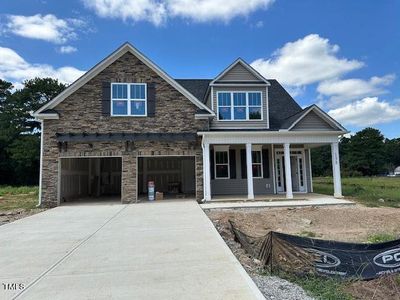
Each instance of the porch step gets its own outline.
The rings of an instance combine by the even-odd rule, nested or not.
[[[267,207],[265,208],[284,207],[299,207],[316,206],[339,205],[354,205],[355,203],[351,201],[343,199],[337,199],[333,197],[325,196],[327,197],[316,198],[312,199],[298,200],[286,200],[278,201],[280,200],[268,201],[245,201],[241,202],[237,201],[223,202],[209,202],[201,204],[200,205],[202,209],[224,209],[247,208],[260,208]]]

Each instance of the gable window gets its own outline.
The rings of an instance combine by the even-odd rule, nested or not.
[[[225,179],[230,178],[229,169],[229,152],[227,151],[215,151],[215,178],[220,179]]]
[[[147,100],[146,83],[112,83],[111,88],[111,116],[147,116]]]
[[[217,92],[218,114],[218,120],[228,121],[237,120],[241,121],[250,120],[262,120],[262,96],[261,92]]]
[[[252,166],[253,178],[263,178],[262,169],[262,152],[260,151],[252,151]]]

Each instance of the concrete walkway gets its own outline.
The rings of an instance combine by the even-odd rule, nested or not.
[[[177,201],[175,202],[145,203],[132,205],[109,204],[70,206],[58,207],[33,216],[0,226],[0,299],[174,299],[264,299],[253,282],[231,252],[197,203],[193,201]],[[4,288],[7,284],[12,290]]]
[[[213,202],[209,202],[199,205],[204,209],[220,209],[243,208],[265,208],[288,207],[298,207],[315,206],[338,205],[352,205],[355,203],[349,200],[341,199],[335,199],[334,197],[326,196],[314,197],[310,199],[296,200],[285,200],[263,201],[233,201],[219,202],[217,201]]]

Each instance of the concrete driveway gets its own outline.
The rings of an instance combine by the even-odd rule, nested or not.
[[[197,203],[193,201],[166,202],[128,205],[112,204],[61,206],[44,212],[0,227],[0,299],[184,299],[264,299],[258,289],[226,245]]]

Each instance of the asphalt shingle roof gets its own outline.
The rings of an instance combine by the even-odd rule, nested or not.
[[[175,79],[176,83],[177,82],[182,86],[200,101],[204,103],[205,97],[205,95],[208,89],[209,85],[212,80],[210,79]]]

